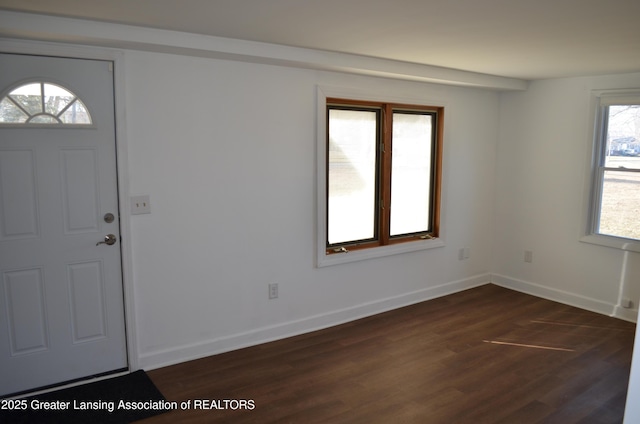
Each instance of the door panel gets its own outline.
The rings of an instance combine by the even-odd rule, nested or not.
[[[20,239],[38,237],[38,229],[37,191],[35,183],[35,175],[34,152],[30,150],[6,150],[0,152],[0,182],[4,182],[0,188],[0,211],[2,218],[0,222],[0,241],[7,241],[11,239]]]
[[[113,84],[110,62],[7,54],[0,54],[0,100],[19,85],[42,81],[63,87],[78,97],[90,113],[93,124],[81,126],[58,124],[0,125],[0,319],[0,396],[119,370],[127,368],[120,243],[96,245],[108,234],[119,235]],[[45,111],[51,109],[55,99],[48,98],[42,102]],[[32,108],[38,109],[37,100],[20,98]],[[112,222],[105,222],[103,215],[110,212],[117,218]],[[45,117],[40,122],[53,121]]]
[[[41,268],[28,269],[8,272],[4,273],[4,286],[7,302],[8,323],[11,349],[10,354],[15,357],[19,355],[27,354],[48,349],[48,335],[45,309],[44,288]]]
[[[72,264],[68,266],[69,287],[72,316],[73,343],[78,343],[95,340],[106,337],[105,316],[104,279],[103,264],[100,260],[82,263]]]
[[[60,152],[62,162],[61,172],[62,182],[63,208],[65,220],[65,234],[85,232],[99,232],[98,217],[98,191],[96,170],[97,170],[96,149],[65,149]]]

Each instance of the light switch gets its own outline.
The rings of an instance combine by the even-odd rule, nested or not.
[[[150,195],[142,195],[140,196],[132,196],[130,200],[131,200],[131,215],[144,214],[151,214],[150,205]]]

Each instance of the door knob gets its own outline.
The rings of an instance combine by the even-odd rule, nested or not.
[[[112,245],[116,243],[116,236],[113,234],[109,234],[105,236],[104,241],[101,241],[96,244],[96,246],[103,244]]]

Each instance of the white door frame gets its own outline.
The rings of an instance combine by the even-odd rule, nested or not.
[[[0,52],[37,55],[42,56],[53,56],[82,59],[89,59],[110,61],[114,62],[114,82],[116,158],[121,239],[120,243],[122,263],[125,320],[128,364],[131,372],[139,369],[138,348],[136,333],[134,292],[133,285],[133,272],[131,235],[131,220],[129,192],[128,151],[128,142],[126,132],[124,69],[124,53],[119,50],[97,47],[89,47],[46,42],[17,40],[0,38]]]

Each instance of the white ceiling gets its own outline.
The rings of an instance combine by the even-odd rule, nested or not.
[[[631,72],[640,72],[640,0],[338,0],[22,0],[0,0],[0,9],[25,12],[32,12],[126,24],[361,55],[524,79],[531,79]]]

